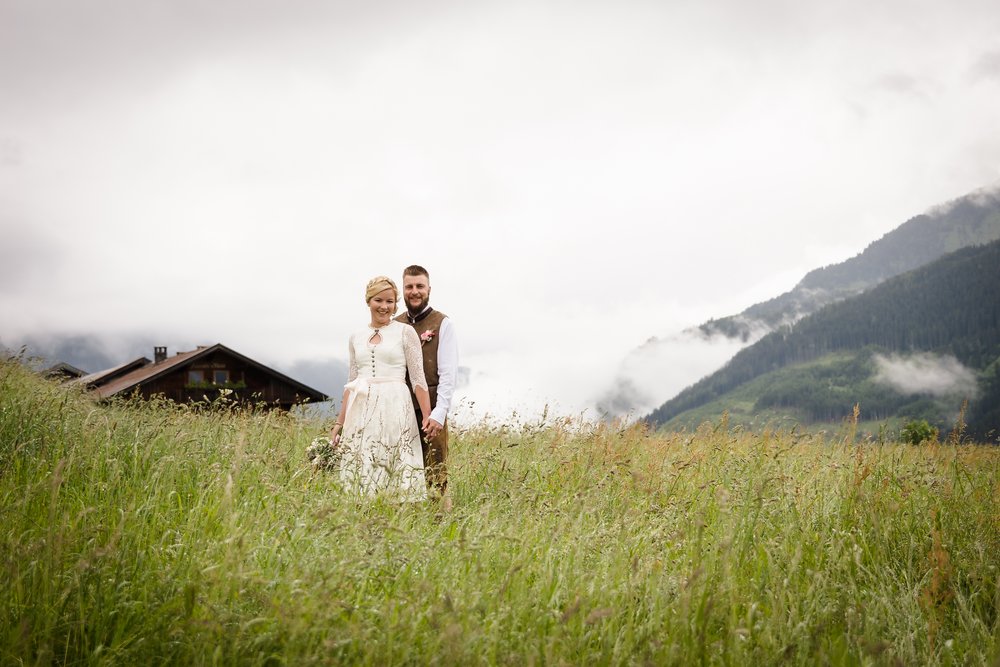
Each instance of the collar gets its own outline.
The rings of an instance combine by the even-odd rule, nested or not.
[[[415,324],[420,322],[428,316],[433,312],[433,309],[429,304],[422,312],[415,316],[411,316],[407,310],[406,316],[408,320],[411,324]]]

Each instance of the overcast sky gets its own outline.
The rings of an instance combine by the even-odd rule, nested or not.
[[[605,388],[625,354],[647,339],[728,314],[789,289],[810,269],[845,259],[911,217],[936,204],[1000,182],[1000,6],[988,0],[597,2],[351,2],[288,0],[0,0],[0,338],[8,345],[35,334],[151,335],[172,349],[185,341],[225,344],[261,361],[284,364],[345,357],[347,335],[368,321],[362,293],[368,278],[419,262],[431,271],[432,303],[453,318],[471,379],[466,396],[496,411],[538,409],[545,401],[566,412],[582,411]]]

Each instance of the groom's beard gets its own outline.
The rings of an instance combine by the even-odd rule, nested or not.
[[[429,302],[429,299],[422,299],[420,303],[415,306],[408,301],[407,302],[407,309],[410,316],[413,317],[420,314],[427,306]]]

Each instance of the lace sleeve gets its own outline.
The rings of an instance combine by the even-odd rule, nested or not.
[[[426,391],[428,388],[423,368],[423,356],[419,337],[414,329],[408,325],[404,325],[405,327],[402,338],[403,345],[410,382],[412,387],[423,387]]]
[[[354,337],[353,335],[349,337],[349,352],[348,375],[348,382],[354,381],[358,376],[359,372],[356,357],[353,341]]]

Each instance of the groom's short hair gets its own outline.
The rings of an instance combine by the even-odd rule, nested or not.
[[[429,272],[423,267],[419,265],[410,265],[404,269],[403,274],[404,277],[409,276],[418,276],[423,275],[429,279]]]

